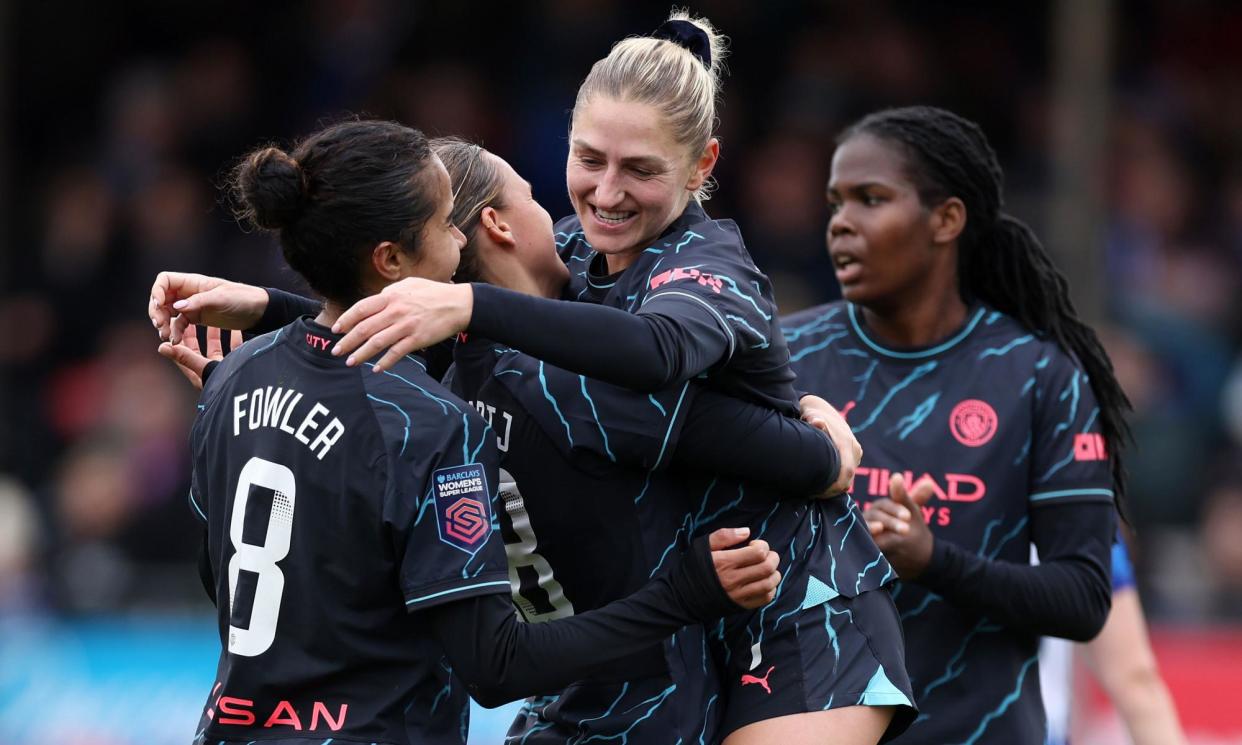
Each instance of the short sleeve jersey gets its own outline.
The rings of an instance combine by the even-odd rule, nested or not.
[[[863,504],[887,495],[890,474],[903,473],[908,484],[929,479],[934,494],[923,515],[938,540],[946,540],[991,559],[1029,564],[1031,513],[1044,506],[1071,501],[1112,501],[1111,474],[1090,384],[1075,362],[1054,344],[1031,333],[1007,316],[985,307],[970,308],[965,326],[942,343],[925,349],[890,349],[868,334],[858,307],[839,301],[790,316],[782,322],[800,387],[829,401],[845,415],[864,451],[864,464],[857,469],[851,493]],[[906,632],[908,666],[921,716],[897,742],[1040,742],[1044,716],[1038,692],[1037,637],[1006,628],[972,611],[959,608],[913,583],[900,583],[893,594]]]
[[[732,395],[792,414],[798,412],[785,342],[781,335],[770,280],[753,264],[734,221],[710,219],[697,203],[691,202],[682,215],[623,272],[608,274],[605,257],[595,252],[586,240],[576,217],[566,218],[556,225],[560,254],[572,272],[566,297],[624,309],[637,314],[654,313],[673,318],[695,334],[721,334],[726,342],[725,356],[707,373],[707,384]]]
[[[514,350],[471,335],[459,338],[450,385],[463,399],[471,400],[495,433],[501,460],[500,527],[505,540],[514,602],[525,621],[541,622],[591,610],[634,592],[664,567],[689,541],[682,520],[688,506],[681,488],[663,470],[674,448],[694,390],[687,382],[660,394],[639,394],[564,371]],[[616,689],[606,686],[575,686],[562,693],[544,715],[600,738],[615,735],[608,718],[618,719],[635,738],[661,736],[675,730],[686,742],[713,735],[710,702],[717,687],[704,648],[702,627],[687,627],[669,643],[609,667],[600,681],[629,681],[624,697],[627,707],[643,701],[641,722],[616,708]]]
[[[214,575],[222,653],[199,729],[205,741],[322,742],[328,739],[383,743],[463,743],[469,699],[416,611],[467,597],[509,591],[504,549],[495,525],[496,438],[474,410],[427,375],[419,358],[407,357],[382,375],[363,367],[350,368],[328,352],[338,337],[305,318],[235,349],[208,380],[192,430],[193,467],[191,509],[206,524],[208,553]]]

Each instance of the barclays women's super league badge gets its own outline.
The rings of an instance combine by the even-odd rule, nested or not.
[[[484,544],[491,531],[490,500],[485,471],[482,463],[465,465],[439,469],[433,472],[433,486],[439,536],[442,542],[472,555]]]

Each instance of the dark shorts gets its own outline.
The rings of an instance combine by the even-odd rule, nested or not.
[[[562,745],[595,741],[662,744],[719,742],[718,725],[719,719],[718,696],[713,695],[707,701],[689,696],[667,676],[640,680],[604,683],[583,682],[572,685],[559,695],[528,699],[511,726],[505,741],[509,745]]]
[[[904,638],[898,615],[886,587],[865,591],[852,598],[841,594],[831,598],[813,586],[810,592],[801,592],[802,605],[774,618],[752,618],[748,627],[738,628],[732,618],[722,623],[713,639],[713,651],[724,674],[724,721],[721,732],[725,735],[752,723],[783,716],[857,705],[898,707],[885,739],[901,733],[914,718],[913,696],[904,661]],[[745,615],[756,616],[768,608]]]
[[[530,745],[564,745],[568,743],[607,742],[643,745],[718,743],[722,737],[719,731],[722,714],[718,673],[708,646],[706,629],[697,625],[684,628],[664,642],[658,672],[637,673],[644,665],[626,668],[633,677],[625,681],[587,681],[571,685],[558,695],[528,700],[510,729],[506,743]]]

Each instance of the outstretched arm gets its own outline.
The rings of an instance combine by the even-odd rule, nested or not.
[[[711,317],[674,320],[658,314],[632,314],[610,307],[535,297],[484,284],[455,285],[408,277],[355,304],[334,324],[334,332],[346,334],[333,352],[349,355],[348,364],[359,364],[384,352],[373,368],[378,372],[388,368],[403,355],[466,331],[511,345],[539,359],[589,377],[640,391],[655,391],[689,379],[722,360],[730,348],[730,340]]]
[[[745,402],[711,390],[698,391],[688,413],[672,460],[680,466],[765,484],[792,498],[801,499],[811,495],[837,495],[852,478],[854,469],[841,483],[842,460],[834,443],[828,436],[811,425],[767,408]]]
[[[262,288],[267,296],[267,303],[260,318],[247,330],[257,334],[264,334],[287,325],[303,315],[317,315],[323,306],[319,301],[275,288]]]
[[[178,344],[188,324],[194,323],[222,328],[243,330],[250,329],[261,317],[268,301],[266,291],[262,288],[200,274],[176,272],[160,272],[154,280],[149,296],[148,315],[162,340]]]
[[[530,354],[583,375],[639,391],[656,391],[688,380],[721,361],[729,351],[729,340],[715,321],[708,316],[674,319],[658,314],[633,314],[616,308],[535,297],[485,285],[475,285],[470,330],[481,332],[487,337],[519,347]]]
[[[751,597],[747,605],[761,604],[771,597],[780,578],[775,571],[776,556],[760,541],[733,551],[709,552],[708,540],[702,537],[670,572],[655,579],[629,597],[583,614],[539,624],[520,623],[507,595],[483,595],[423,610],[457,677],[465,682],[473,698],[490,708],[518,698],[559,689],[600,672],[602,667],[657,643],[687,624],[707,622],[740,609],[730,597]]]
[[[175,344],[179,343],[189,323],[263,334],[286,325],[302,315],[318,313],[322,305],[319,301],[274,288],[265,288],[201,274],[165,271],[159,273],[153,283],[149,297],[148,314],[161,339]]]
[[[575,374],[511,349],[498,349],[479,358],[474,350],[494,346],[474,335],[457,349],[465,367],[493,364],[492,379],[502,385],[567,458],[586,452],[624,466],[655,471],[674,461],[678,466],[758,483],[792,499],[842,493],[853,477],[861,450],[841,415],[819,397],[805,396],[802,400],[802,422],[770,408],[722,394],[697,381],[647,395]],[[462,391],[468,399],[478,394]]]

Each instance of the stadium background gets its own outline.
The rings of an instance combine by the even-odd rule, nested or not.
[[[198,539],[186,505],[186,440],[194,393],[162,358],[145,314],[146,290],[158,269],[194,270],[297,289],[267,240],[242,233],[220,206],[216,186],[231,159],[264,140],[284,141],[344,112],[364,112],[478,140],[513,162],[555,217],[568,212],[563,175],[567,111],[588,65],[625,34],[647,32],[663,19],[668,3],[612,0],[489,3],[361,0],[278,3],[44,0],[0,4],[0,224],[4,241],[0,278],[0,742],[110,744],[188,742],[210,680],[219,644],[191,562]],[[773,276],[783,310],[792,311],[837,295],[824,247],[824,188],[834,132],[876,107],[924,102],[946,106],[984,124],[1006,167],[1011,211],[1031,221],[1071,273],[1080,305],[1101,330],[1135,407],[1130,504],[1140,585],[1164,671],[1195,743],[1239,742],[1242,641],[1242,246],[1242,6],[1203,0],[1064,0],[1046,3],[830,2],[724,0],[693,4],[733,38],[721,132],[720,188],[708,211],[740,221],[757,262]],[[1085,689],[1079,743],[1119,742],[1119,733],[1099,695]],[[495,742],[504,715],[476,723],[475,742]]]

